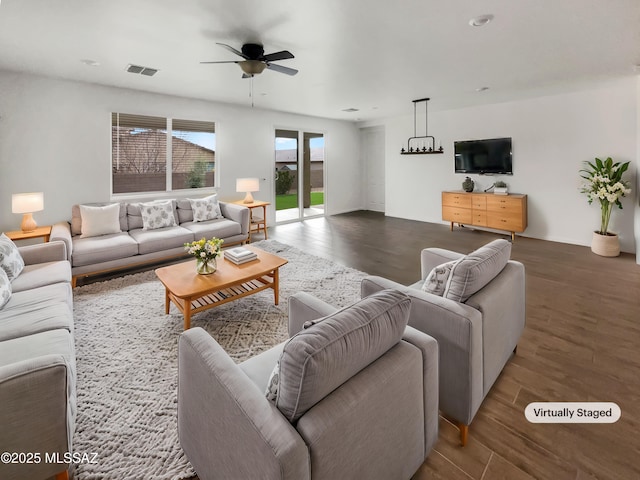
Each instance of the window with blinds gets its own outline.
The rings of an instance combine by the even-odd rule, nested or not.
[[[112,113],[112,190],[113,194],[169,191],[193,188],[211,187],[215,186],[215,123],[118,113]]]

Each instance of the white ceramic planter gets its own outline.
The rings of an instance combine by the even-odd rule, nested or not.
[[[592,252],[600,256],[611,257],[619,256],[620,254],[619,240],[618,235],[614,234],[602,235],[594,230],[591,247]]]
[[[494,187],[494,194],[499,195],[508,195],[508,187]]]

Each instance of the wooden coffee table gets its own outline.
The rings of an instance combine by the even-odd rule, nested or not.
[[[274,292],[274,303],[278,306],[279,298],[279,268],[287,263],[287,260],[254,247],[244,246],[258,255],[256,260],[240,265],[236,265],[224,258],[218,258],[216,272],[208,275],[197,274],[195,259],[190,261],[159,268],[154,271],[165,287],[165,312],[169,314],[170,302],[174,303],[184,316],[184,330],[189,329],[192,314],[271,288]]]

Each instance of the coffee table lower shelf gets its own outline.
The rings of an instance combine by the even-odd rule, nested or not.
[[[184,316],[184,330],[190,329],[190,319],[193,314],[209,309],[270,288],[274,290],[274,303],[278,306],[278,269],[273,272],[262,276],[258,278],[224,288],[220,290],[211,292],[202,296],[181,298],[177,296],[167,288],[165,288],[165,297],[166,301],[165,312],[168,315],[170,308],[170,304],[172,301]]]

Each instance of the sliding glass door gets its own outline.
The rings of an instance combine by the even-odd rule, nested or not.
[[[275,134],[275,189],[276,223],[300,220],[304,218],[324,215],[325,207],[324,170],[324,135],[320,133],[304,132],[293,130],[276,129]]]

